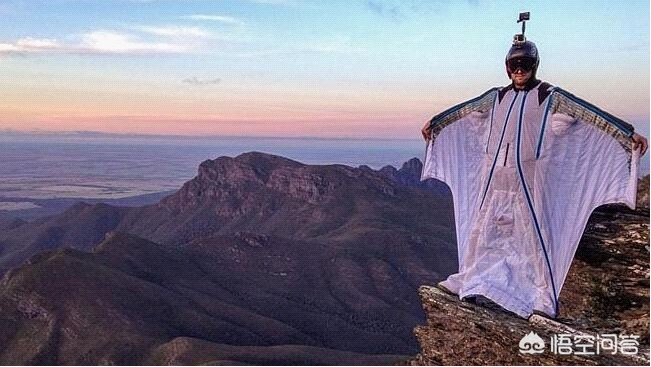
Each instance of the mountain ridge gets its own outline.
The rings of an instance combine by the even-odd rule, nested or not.
[[[91,364],[103,363],[140,364],[152,359],[148,352],[180,337],[206,341],[199,349],[209,355],[224,354],[213,348],[245,346],[299,345],[311,348],[324,359],[330,350],[357,356],[385,355],[391,360],[417,352],[412,329],[423,317],[416,291],[419,285],[438,281],[457,266],[451,203],[430,192],[404,186],[374,171],[339,165],[314,166],[260,153],[247,153],[234,158],[224,157],[202,162],[195,178],[157,204],[134,208],[78,204],[59,215],[26,223],[0,234],[3,266],[20,263],[29,253],[34,256],[6,273],[0,288],[0,319],[5,320],[7,333],[0,342],[0,359],[6,363]],[[21,357],[22,348],[14,343],[25,333],[32,335],[29,351],[42,351]],[[26,250],[11,258],[11,251],[27,243]],[[293,361],[295,348],[286,347],[288,361]],[[119,340],[102,337],[118,332]],[[95,330],[95,334],[84,334],[86,329]],[[432,216],[441,216],[434,226]],[[111,315],[110,320],[101,319],[101,315]]]

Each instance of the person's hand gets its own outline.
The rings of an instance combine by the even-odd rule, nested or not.
[[[648,142],[646,138],[642,136],[637,133],[634,133],[632,137],[633,143],[633,148],[634,150],[638,148],[639,146],[640,150],[640,156],[643,156],[646,152],[648,148]]]
[[[431,138],[431,128],[429,120],[424,126],[421,131],[423,137],[426,142],[428,142]]]

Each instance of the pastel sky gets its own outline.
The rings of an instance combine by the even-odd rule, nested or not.
[[[562,87],[635,125],[646,136],[649,131],[649,1],[571,1],[335,0],[0,0],[0,130],[37,131],[90,131],[156,134],[418,138],[422,124],[439,111],[480,94],[491,87],[508,84],[502,62],[514,34],[519,32],[518,12],[531,11],[531,21],[527,23],[527,37],[538,45],[542,59],[538,77]]]

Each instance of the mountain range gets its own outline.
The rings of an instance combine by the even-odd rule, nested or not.
[[[165,364],[169,363],[380,364],[397,362],[419,351],[411,329],[424,320],[417,290],[421,284],[433,284],[457,269],[452,201],[443,183],[419,183],[420,161],[411,160],[398,170],[389,166],[376,171],[364,166],[356,168],[340,165],[307,165],[278,156],[252,152],[232,158],[222,157],[200,163],[197,176],[156,204],[139,207],[119,207],[103,204],[76,204],[60,214],[31,221],[0,221],[0,272],[5,272],[0,287],[0,364]]]

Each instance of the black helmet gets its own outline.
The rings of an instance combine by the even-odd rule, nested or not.
[[[536,72],[540,62],[539,54],[536,45],[532,42],[525,39],[524,35],[518,34],[514,36],[513,43],[506,56],[505,61],[506,66],[507,74],[510,79],[511,75],[511,71],[509,69],[508,64],[509,60],[520,58],[528,58],[533,60],[532,76],[535,80]]]

